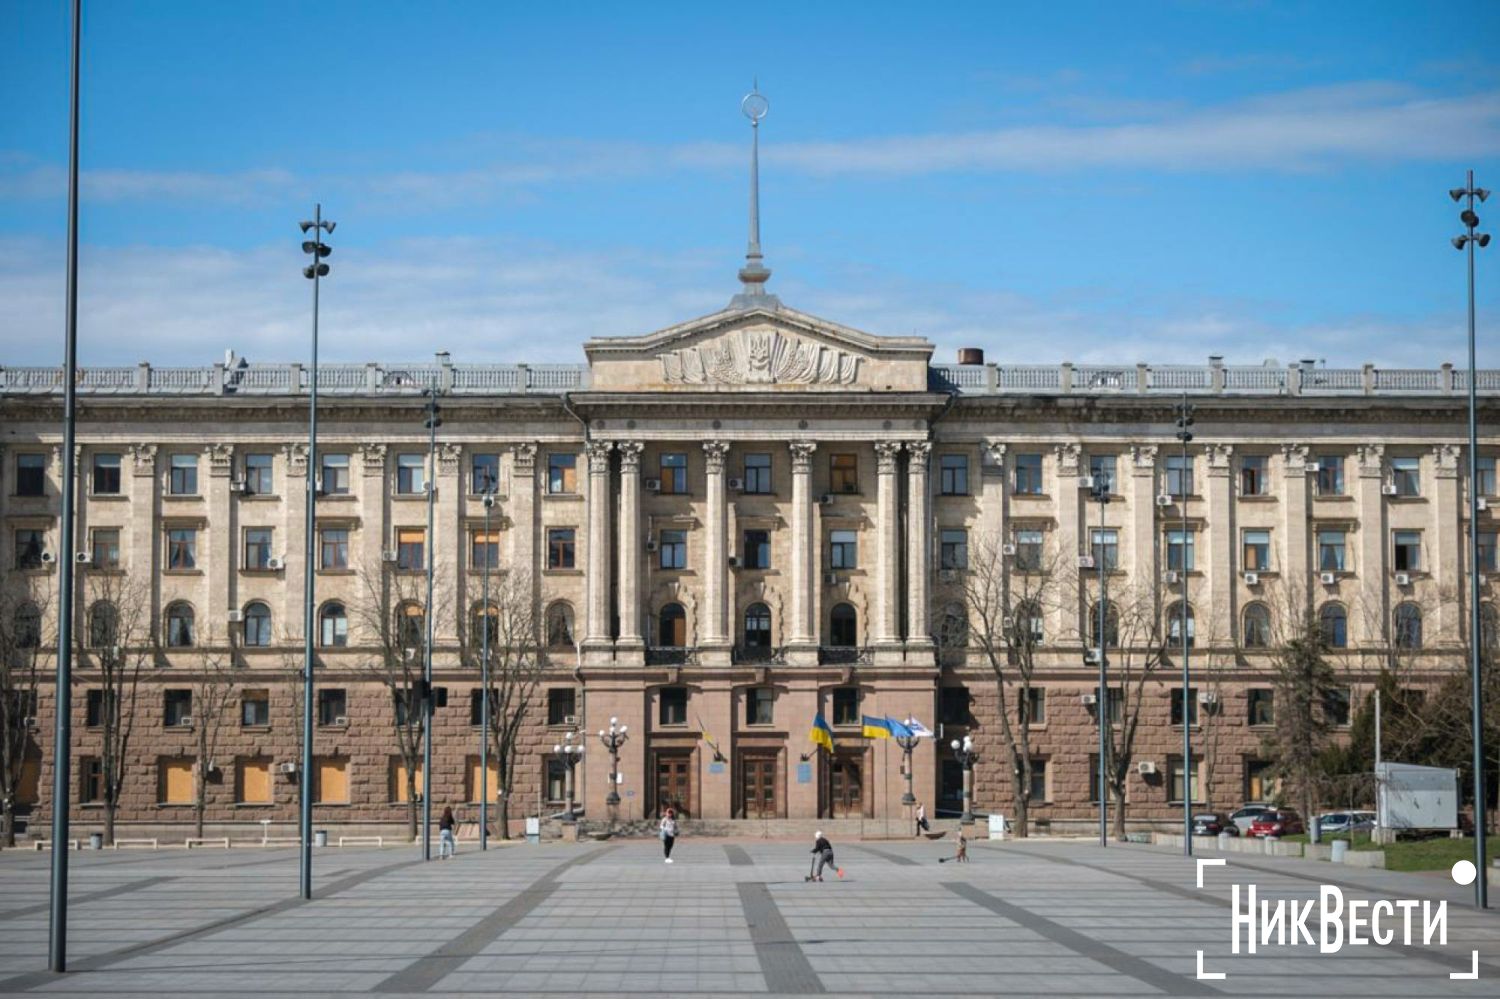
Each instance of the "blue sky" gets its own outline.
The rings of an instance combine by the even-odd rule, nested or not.
[[[979,344],[998,362],[1233,360],[1324,358],[1332,365],[1430,366],[1463,359],[1464,266],[1446,240],[1460,230],[1446,193],[1472,165],[1482,184],[1500,185],[1500,3],[779,4],[215,3],[85,2],[81,342],[84,363],[209,363],[229,347],[260,361],[304,356],[309,298],[295,224],[319,199],[338,224],[324,300],[325,358],[412,360],[446,348],[459,360],[578,361],[585,336],[646,332],[727,304],[744,249],[748,126],[737,107],[753,76],[773,105],[762,131],[763,241],[773,289],[790,306],[876,333],[927,335],[945,360],[958,345]],[[68,22],[64,0],[12,0],[0,14],[0,364],[56,363],[61,357]],[[1480,254],[1481,362],[1499,366],[1500,256],[1500,242]]]

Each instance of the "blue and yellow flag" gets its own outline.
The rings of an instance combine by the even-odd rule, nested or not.
[[[864,738],[889,739],[892,735],[890,719],[884,717],[862,716],[862,733]]]
[[[813,743],[826,749],[831,755],[834,751],[833,733],[820,711],[815,717],[809,737]]]
[[[906,725],[887,716],[885,720],[892,736],[899,737],[914,737],[914,731]]]

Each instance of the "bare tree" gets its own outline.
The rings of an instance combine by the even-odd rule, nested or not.
[[[101,732],[99,792],[104,810],[104,842],[113,844],[117,811],[128,768],[130,742],[137,713],[136,706],[140,678],[146,666],[158,655],[160,647],[153,624],[150,592],[146,583],[117,573],[93,572],[85,575],[85,627],[76,630],[79,664],[86,664],[98,679],[100,691],[97,721]],[[68,706],[59,705],[57,710],[69,710]]]
[[[1197,718],[1197,731],[1199,795],[1203,803],[1213,806],[1216,800],[1215,790],[1219,766],[1220,744],[1225,734],[1236,727],[1224,711],[1225,675],[1238,661],[1241,651],[1228,633],[1226,612],[1221,612],[1217,605],[1206,609],[1193,606],[1190,601],[1192,612],[1190,638],[1192,683],[1200,702]],[[1181,639],[1177,605],[1175,601],[1166,608],[1167,654],[1172,657],[1171,666],[1180,669]]]
[[[1336,672],[1330,660],[1328,637],[1306,586],[1296,579],[1277,579],[1269,595],[1276,609],[1271,615],[1268,661],[1273,675],[1275,738],[1266,744],[1284,792],[1292,794],[1303,816],[1310,819],[1328,788],[1326,749],[1330,746],[1336,704],[1341,692]]]
[[[216,772],[221,773],[216,757],[217,747],[239,685],[232,648],[215,644],[212,628],[206,628],[198,637],[203,650],[198,676],[192,687],[192,715],[196,737],[194,770],[195,784],[195,836],[203,837],[209,777]]]
[[[38,682],[46,660],[55,646],[55,639],[47,621],[47,597],[29,585],[17,592],[9,587],[10,581],[0,577],[0,813],[0,845],[12,848],[15,844],[16,811],[27,774],[27,764],[40,761],[40,749],[35,736]]]

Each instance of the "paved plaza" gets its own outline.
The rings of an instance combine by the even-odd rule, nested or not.
[[[50,995],[420,995],[461,993],[755,995],[1494,995],[1500,992],[1500,915],[1469,909],[1471,891],[1437,875],[1406,875],[1257,856],[1229,855],[1227,866],[1204,868],[1205,888],[1196,888],[1196,863],[1164,850],[1054,841],[973,844],[970,865],[937,862],[952,850],[943,842],[836,843],[845,878],[807,884],[808,846],[800,843],[685,838],[669,867],[655,841],[503,846],[482,854],[471,846],[454,861],[421,864],[415,848],[319,851],[316,899],[298,902],[296,856],[292,849],[73,853],[69,975],[46,974],[48,855],[16,850],[0,854],[0,992]],[[1338,884],[1346,898],[1448,900],[1447,946],[1422,946],[1419,915],[1409,945],[1363,946],[1324,955],[1307,945],[1262,947],[1257,954],[1231,955],[1231,883],[1254,884],[1261,900],[1317,899],[1320,883]],[[1477,948],[1479,980],[1450,980],[1450,972],[1471,972]],[[1197,979],[1199,949],[1207,972],[1227,974],[1220,980]]]

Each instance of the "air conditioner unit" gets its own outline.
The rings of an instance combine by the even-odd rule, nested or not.
[[[1156,505],[1159,507],[1170,507],[1173,503],[1173,497],[1169,494],[1159,494],[1156,498]]]
[[[1244,581],[1247,586],[1259,586],[1260,580],[1258,572],[1246,572],[1244,575]]]
[[[53,564],[56,560],[56,556],[50,552],[43,552],[40,556],[40,563],[47,565]]]
[[[834,496],[830,493],[825,493],[820,496],[818,501],[820,505],[831,505],[834,501]]]
[[[290,775],[297,773],[297,764],[294,762],[284,762],[278,765],[278,771],[283,774]]]
[[[1097,649],[1085,649],[1083,658],[1085,665],[1096,666],[1099,662],[1099,653]]]
[[[836,572],[828,572],[824,574],[824,581],[826,585],[836,585],[840,582],[840,578]]]
[[[1138,774],[1142,776],[1155,775],[1157,772],[1157,767],[1154,761],[1146,760],[1138,762],[1136,768]]]
[[[727,558],[727,563],[730,568],[739,568],[741,565],[740,557],[731,555]]]
[[[1395,574],[1395,581],[1398,586],[1406,587],[1411,585],[1412,579],[1410,573],[1404,572],[1399,572]]]
[[[384,562],[393,563],[397,561],[398,557],[397,551],[393,550],[383,550],[381,556],[381,557]]]
[[[1014,625],[1014,619],[1009,616],[1002,617],[1002,628],[1007,630],[1012,628]]]
[[[643,480],[642,484],[645,491],[654,492],[661,492],[661,480],[658,478],[648,478]]]
[[[91,552],[83,551],[75,553],[75,562],[80,565],[86,565],[91,564],[92,560]]]
[[[1080,475],[1077,480],[1079,488],[1084,489],[1093,489],[1095,481],[1093,475]]]
[[[1334,572],[1322,572],[1320,575],[1320,582],[1324,585],[1335,585],[1337,582],[1337,574]]]
[[[40,726],[36,716],[26,716],[23,720],[23,728],[30,730],[36,729]]]
[[[243,611],[239,609],[231,609],[227,611],[227,621],[233,624],[242,623],[244,618]]]
[[[1086,707],[1091,707],[1097,705],[1097,694],[1093,693],[1083,693],[1080,699],[1082,704]]]
[[[1210,706],[1217,704],[1220,698],[1218,692],[1208,691],[1201,691],[1198,696],[1200,703]]]
[[[1477,497],[1475,501],[1477,510],[1486,511],[1488,508],[1488,501],[1486,497]]]
[[[1382,494],[1388,496],[1394,496],[1398,495],[1397,487],[1393,484],[1384,484],[1381,488]]]
[[[1007,543],[1002,545],[1001,551],[1003,556],[1011,557],[1017,555],[1017,546],[1013,543]]]
[[[744,485],[744,480],[736,477],[731,477],[726,480],[727,488],[732,491],[743,491]]]
[[[1163,582],[1169,585],[1175,585],[1179,583],[1180,577],[1179,571],[1174,570],[1168,570],[1163,573]]]
[[[184,716],[180,719],[178,724],[180,727],[191,728],[194,723],[193,717],[189,715],[190,716]]]
[[[266,566],[267,570],[278,571],[284,569],[285,565],[283,558],[272,557],[267,559]]]
[[[1095,567],[1094,557],[1090,554],[1079,555],[1077,564],[1079,568],[1091,569]]]
[[[658,542],[653,539],[648,539],[645,543],[645,551],[648,553],[654,553],[658,551]]]
[[[1316,462],[1308,462],[1305,466],[1305,471],[1310,474],[1317,474],[1320,470],[1320,465]]]
[[[348,720],[347,716],[335,716],[331,724],[335,727],[348,727]]]
[[[563,724],[566,726],[576,726],[578,722],[577,715],[564,715]]]

